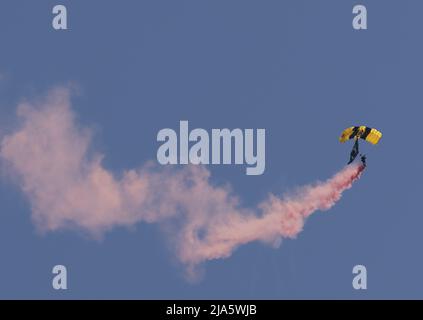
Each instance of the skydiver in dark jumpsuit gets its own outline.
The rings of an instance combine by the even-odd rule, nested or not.
[[[350,154],[350,159],[348,163],[348,164],[352,163],[359,153],[359,150],[358,139],[356,139],[352,150]]]
[[[361,155],[361,161],[364,167],[366,167],[366,155]]]

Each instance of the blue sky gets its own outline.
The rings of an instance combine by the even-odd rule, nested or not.
[[[266,128],[266,170],[262,176],[246,176],[244,166],[210,166],[212,182],[218,185],[229,183],[245,207],[254,207],[270,193],[281,194],[301,185],[328,178],[344,166],[351,146],[338,144],[338,134],[347,126],[361,124],[377,127],[385,134],[378,147],[362,144],[363,151],[368,155],[368,168],[362,177],[329,212],[318,212],[309,218],[302,233],[294,240],[286,240],[278,250],[256,242],[240,247],[230,258],[206,262],[203,280],[194,284],[185,280],[181,266],[176,263],[158,226],[140,223],[130,228],[115,228],[97,240],[81,232],[62,230],[42,234],[32,223],[30,203],[18,187],[4,174],[0,184],[0,298],[200,298],[284,299],[289,298],[421,298],[423,260],[420,253],[422,215],[420,209],[421,173],[420,164],[422,152],[419,146],[422,95],[423,47],[419,41],[423,24],[420,15],[423,5],[416,1],[361,1],[368,9],[368,31],[354,31],[351,25],[353,1],[107,1],[63,1],[68,10],[69,31],[54,31],[51,26],[53,1],[7,1],[0,3],[0,75],[0,135],[8,134],[16,127],[16,107],[23,99],[33,100],[46,94],[52,87],[71,84],[79,89],[71,103],[79,125],[94,128],[94,148],[105,155],[104,166],[116,174],[155,159],[158,146],[156,135],[161,128],[178,128],[179,120],[188,120],[194,128]],[[51,268],[57,264],[67,265],[69,290],[60,292],[53,290]],[[358,264],[366,265],[368,272],[368,290],[359,292],[352,288],[352,267]]]

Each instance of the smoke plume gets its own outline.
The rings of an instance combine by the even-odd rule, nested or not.
[[[204,261],[229,257],[236,248],[243,244],[256,241],[272,244],[283,238],[294,238],[302,230],[306,218],[318,210],[328,210],[339,200],[343,192],[350,187],[360,176],[365,167],[356,165],[347,166],[327,181],[305,186],[292,195],[283,197],[271,195],[253,210],[241,207],[239,199],[227,188],[213,185],[209,180],[209,171],[200,166],[187,166],[183,169],[173,169],[148,165],[116,175],[105,168],[102,164],[103,155],[91,152],[91,131],[78,126],[70,103],[70,95],[67,89],[60,88],[53,91],[43,100],[33,104],[25,102],[18,107],[19,128],[1,140],[0,157],[8,172],[12,174],[29,200],[32,210],[32,220],[41,231],[52,231],[60,229],[81,229],[97,236],[117,226],[130,226],[140,222],[163,224],[178,259],[191,270]]]

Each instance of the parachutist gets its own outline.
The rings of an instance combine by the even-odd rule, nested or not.
[[[362,158],[360,158],[362,163],[365,168],[366,166],[366,155],[361,155],[360,153],[361,157]]]
[[[359,153],[359,150],[358,139],[356,139],[350,154],[350,159],[348,163],[346,164],[349,164],[353,162]]]

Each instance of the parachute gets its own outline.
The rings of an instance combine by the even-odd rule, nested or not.
[[[360,138],[374,145],[378,144],[378,143],[382,136],[382,133],[376,129],[364,126],[353,126],[344,130],[341,135],[339,139],[340,142],[343,143],[351,139],[355,140],[348,164],[352,163],[359,153],[359,147],[358,142]],[[366,157],[362,155],[362,160],[364,166]],[[363,157],[365,158],[363,162]]]
[[[376,129],[364,126],[353,126],[344,130],[341,135],[339,139],[341,143],[347,142],[346,141],[354,138],[356,140],[360,138],[375,145],[378,143],[382,136],[382,133]]]

